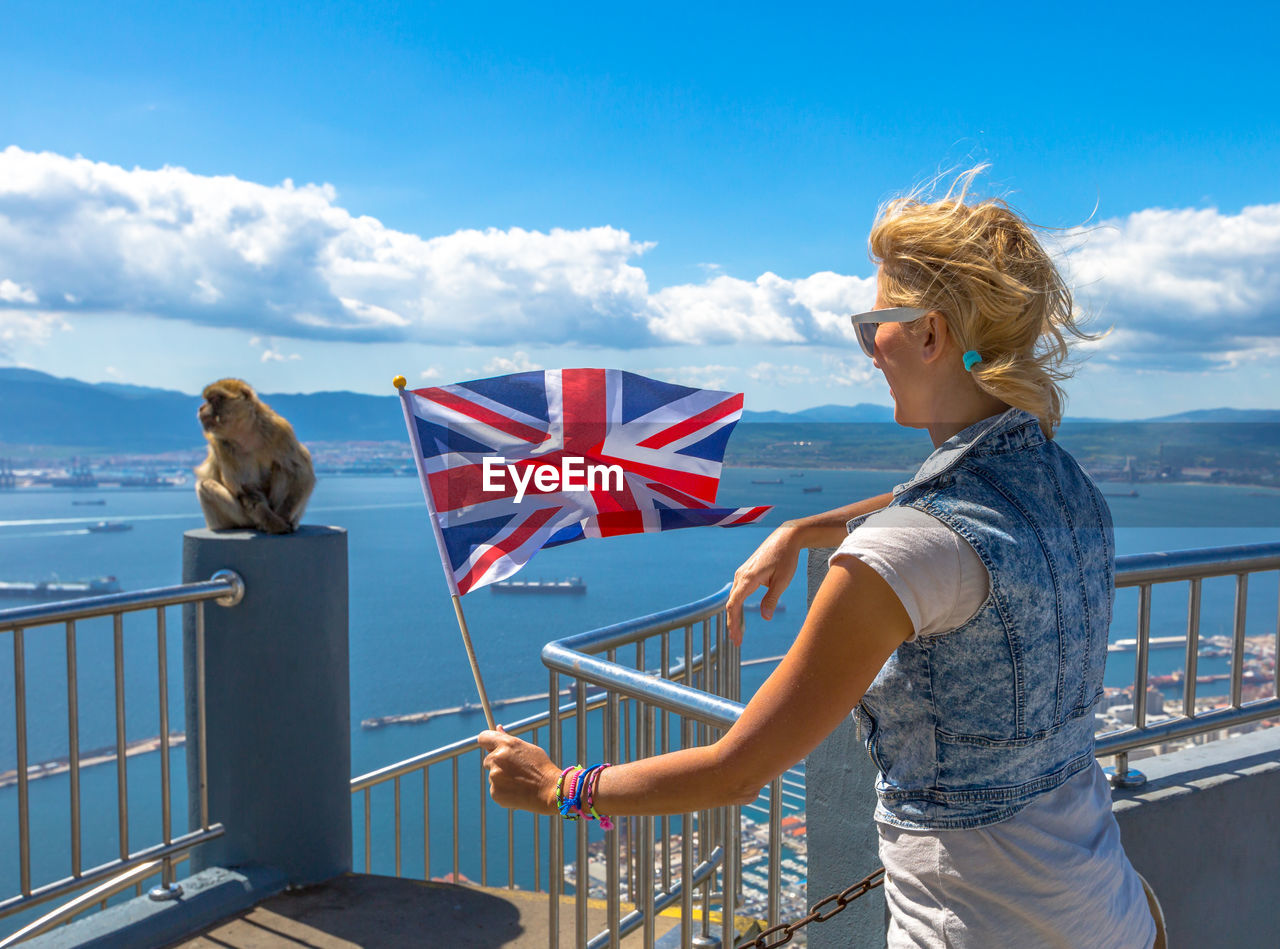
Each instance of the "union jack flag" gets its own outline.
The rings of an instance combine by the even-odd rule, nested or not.
[[[742,412],[743,395],[669,384],[620,370],[566,369],[526,372],[446,386],[401,391],[411,439],[452,593],[463,594],[516,573],[538,550],[582,539],[701,526],[735,526],[759,520],[769,507],[713,508],[727,440]]]

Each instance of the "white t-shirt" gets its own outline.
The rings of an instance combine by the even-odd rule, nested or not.
[[[844,556],[853,556],[868,564],[885,580],[897,595],[913,624],[912,639],[950,631],[962,625],[976,613],[988,595],[989,579],[985,566],[968,542],[936,518],[915,508],[896,506],[872,514],[849,534],[829,559],[829,564]]]
[[[1006,820],[980,828],[916,831],[879,823],[880,855],[886,868],[885,897],[891,911],[888,949],[987,949],[1007,946],[1067,949],[1142,949],[1154,944],[1155,928],[1139,879],[1123,851],[1105,777],[1096,762],[1055,789],[1040,796]],[[867,517],[829,558],[856,557],[873,568],[895,592],[911,620],[915,638],[947,633],[969,621],[987,599],[990,575],[970,544],[933,516],[909,507],[892,507]]]

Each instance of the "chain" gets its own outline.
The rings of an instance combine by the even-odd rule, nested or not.
[[[740,943],[736,949],[774,949],[791,941],[796,932],[811,923],[825,921],[841,913],[850,903],[874,889],[883,885],[886,868],[880,867],[866,877],[843,890],[832,894],[813,904],[807,915],[790,923],[779,924],[763,931],[751,942]],[[773,941],[768,941],[774,934],[780,937]],[[832,908],[826,909],[830,904],[835,904]]]

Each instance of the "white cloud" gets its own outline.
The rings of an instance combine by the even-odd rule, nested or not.
[[[1244,347],[1236,350],[1228,350],[1211,354],[1210,358],[1223,369],[1236,369],[1246,365],[1257,363],[1269,363],[1273,365],[1280,365],[1280,338],[1242,337],[1239,341]]]
[[[619,228],[470,230],[428,238],[389,229],[373,218],[350,214],[329,185],[262,185],[227,176],[201,176],[173,166],[149,171],[10,147],[0,153],[0,272],[7,273],[0,294],[11,305],[58,299],[72,312],[126,311],[216,325],[254,327],[276,336],[488,344],[522,342],[596,342],[617,346],[720,341],[799,342],[829,336],[843,309],[869,301],[871,280],[829,273],[792,281],[767,272],[753,282],[732,278],[708,267],[708,281],[650,293],[645,272],[633,262],[650,247]]]
[[[880,379],[880,373],[875,369],[871,360],[866,358],[860,351],[853,355],[847,356],[823,352],[820,357],[822,365],[826,373],[821,379],[821,383],[842,386],[861,386]]]
[[[68,330],[68,325],[59,314],[32,310],[21,310],[0,308],[0,358],[10,359],[15,345],[29,343],[42,343],[47,341],[56,330]]]
[[[762,361],[747,370],[747,376],[753,381],[774,386],[785,386],[810,383],[814,380],[814,372],[812,367],[798,364],[781,365]]]
[[[871,361],[860,355],[848,357],[825,353],[819,353],[819,367],[802,364],[779,364],[763,361],[747,370],[747,376],[752,380],[767,385],[782,387],[797,386],[813,386],[815,390],[832,385],[846,387],[864,385],[879,377]]]
[[[8,279],[0,280],[0,302],[9,303],[21,303],[34,304],[38,303],[38,297],[30,288],[22,286]]]
[[[874,279],[827,272],[792,279],[767,272],[753,279],[736,278],[707,263],[705,281],[652,290],[638,260],[650,246],[620,228],[471,230],[426,237],[394,230],[343,208],[330,185],[261,185],[229,176],[203,176],[175,167],[147,170],[10,147],[0,152],[0,301],[5,308],[0,340],[44,339],[60,315],[126,312],[250,330],[268,339],[303,338],[513,346],[567,343],[623,349],[668,344],[799,344],[853,342],[845,315],[873,304]],[[1226,214],[1215,209],[1149,209],[1065,235],[1067,269],[1097,327],[1115,326],[1118,332],[1092,347],[1098,358],[1138,366],[1212,369],[1241,364],[1242,354],[1280,340],[1280,202]],[[859,385],[870,370],[863,367],[838,378]],[[292,359],[271,343],[262,358]]]
[[[653,341],[646,325],[648,290],[644,272],[629,262],[648,248],[620,229],[603,227],[575,230],[466,230],[429,239],[389,229],[373,218],[356,216],[337,204],[332,186],[285,183],[270,187],[227,176],[201,176],[176,167],[143,170],[9,147],[0,153],[0,274],[5,274],[7,292],[63,300],[74,310],[138,312],[208,324],[255,327],[277,336],[482,343],[602,338]]]
[[[483,372],[491,374],[506,374],[540,370],[545,367],[530,360],[528,354],[522,351],[515,351],[510,358],[504,357],[495,357],[485,364]]]
[[[297,353],[283,354],[275,340],[255,336],[250,338],[249,345],[253,347],[263,347],[260,359],[261,363],[274,362],[299,361],[303,358]]]
[[[701,388],[735,390],[737,386],[729,381],[741,377],[742,370],[738,367],[710,364],[712,365],[646,369],[640,371],[644,375],[675,384]]]
[[[824,272],[794,281],[767,272],[752,282],[719,274],[701,285],[682,285],[663,289],[651,297],[655,315],[648,322],[655,335],[667,341],[693,343],[731,343],[750,342],[800,343],[831,339],[853,339],[852,329],[844,319],[850,312],[871,307],[876,293],[874,277],[860,278]]]
[[[442,378],[442,374],[438,368],[430,367],[423,370],[419,373],[420,380],[425,381],[434,380]]]
[[[1143,362],[1172,369],[1209,368],[1231,364],[1230,354],[1257,347],[1257,340],[1280,340],[1280,204],[1247,207],[1233,215],[1214,209],[1147,209],[1068,235],[1067,268],[1079,300],[1093,317],[1093,328],[1115,327],[1111,336],[1085,348],[1118,362]]]
[[[294,353],[286,355],[276,350],[265,350],[261,356],[261,362],[275,362],[298,361],[302,358],[300,354]]]

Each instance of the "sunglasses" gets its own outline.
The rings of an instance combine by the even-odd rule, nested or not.
[[[874,358],[875,335],[878,327],[881,323],[896,322],[911,322],[924,316],[931,311],[927,309],[907,307],[893,307],[874,310],[851,315],[850,319],[861,348],[868,357]]]

